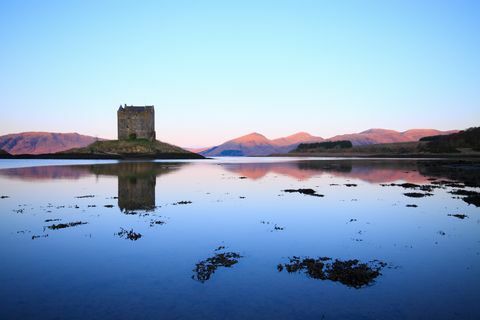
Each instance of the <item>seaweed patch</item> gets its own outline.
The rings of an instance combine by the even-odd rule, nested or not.
[[[77,222],[62,223],[56,224],[50,225],[52,226],[47,226],[48,229],[55,230],[67,228],[82,225],[87,224],[87,222],[75,221]]]
[[[289,259],[289,263],[281,264],[277,265],[277,269],[280,273],[284,270],[289,273],[305,273],[309,278],[321,280],[328,280],[341,283],[349,287],[357,289],[373,284],[376,278],[381,275],[381,270],[388,265],[378,260],[374,260],[367,263],[363,263],[356,259],[343,261],[336,259],[334,261],[328,257],[311,258],[307,257],[302,258],[295,256]]]
[[[203,283],[211,278],[211,276],[215,273],[217,269],[221,267],[230,268],[234,265],[238,263],[238,259],[243,258],[240,254],[233,252],[227,252],[223,253],[218,253],[211,257],[197,263],[195,269],[193,270],[194,274],[191,278]],[[223,245],[218,248],[218,250],[222,250]]]
[[[301,188],[299,189],[287,189],[283,190],[284,192],[291,193],[298,193],[306,195],[314,196],[319,197],[324,197],[324,195],[316,193],[316,191],[312,189],[308,188]]]
[[[133,229],[128,230],[121,228],[121,231],[116,234],[118,236],[121,238],[124,238],[130,240],[135,241],[141,238],[143,236],[139,233],[137,233],[133,231]]]

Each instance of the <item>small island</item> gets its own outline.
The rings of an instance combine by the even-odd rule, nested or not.
[[[72,149],[55,153],[39,154],[26,154],[14,155],[2,150],[0,152],[0,159],[110,159],[205,159],[205,157],[196,153],[191,152],[177,146],[156,140],[155,124],[154,117],[154,106],[130,106],[124,105],[119,108],[117,114],[117,118],[118,140],[99,140],[85,147]]]

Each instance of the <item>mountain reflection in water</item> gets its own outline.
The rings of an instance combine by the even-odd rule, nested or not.
[[[35,181],[57,179],[79,179],[90,175],[101,176],[116,176],[118,180],[118,205],[121,210],[127,212],[135,210],[144,210],[146,211],[155,209],[155,189],[157,176],[171,173],[179,169],[184,163],[167,164],[163,163],[147,162],[121,162],[113,164],[83,165],[34,167],[17,168],[0,170],[0,176],[5,176],[9,178],[31,181]]]
[[[478,185],[480,181],[479,174],[480,169],[478,165],[467,161],[433,160],[401,160],[343,159],[341,160],[304,160],[277,162],[220,163],[221,167],[240,176],[256,180],[264,178],[268,174],[276,174],[290,177],[299,180],[308,180],[316,176],[327,174],[348,179],[358,179],[370,183],[387,183],[401,180],[413,183],[428,183],[428,177],[435,176],[439,178],[468,181],[472,185]],[[0,171],[0,176],[31,181],[38,180],[61,179],[79,179],[88,175],[105,176],[117,176],[119,180],[119,193],[134,193],[140,194],[142,189],[148,192],[155,189],[155,177],[174,172],[193,164],[182,162],[121,162],[112,164],[76,165],[47,166],[4,169]]]
[[[283,319],[477,319],[480,315],[478,290],[480,275],[479,165],[474,162],[462,161],[343,159],[334,160],[272,159],[226,159],[191,162],[129,162],[23,167],[0,170],[0,258],[2,265],[0,276],[0,319],[92,319],[208,319],[278,318]]]

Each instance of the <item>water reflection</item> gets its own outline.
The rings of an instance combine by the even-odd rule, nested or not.
[[[401,160],[343,159],[341,160],[298,160],[279,162],[220,163],[221,167],[240,176],[244,176],[253,180],[261,180],[269,174],[281,175],[304,181],[326,174],[347,179],[356,179],[371,183],[387,183],[397,181],[404,181],[414,183],[428,183],[428,177],[435,177],[443,179],[460,180],[471,186],[476,186],[480,184],[480,165],[474,162],[466,161],[436,160]],[[72,165],[14,168],[0,170],[0,176],[30,181],[56,179],[79,179],[91,175],[102,176],[117,176],[119,180],[119,199],[122,193],[126,201],[131,203],[133,207],[142,208],[134,204],[135,198],[144,197],[146,206],[151,207],[152,203],[151,192],[155,190],[156,177],[173,172],[194,164],[182,162],[165,163],[161,162],[121,162],[112,164]],[[125,204],[124,208],[129,210],[129,205]]]
[[[442,160],[435,161],[427,160],[385,160],[381,159],[377,160],[367,159],[343,159],[345,160],[298,161],[271,163],[253,163],[223,164],[224,168],[241,176],[256,180],[264,178],[269,173],[287,176],[299,180],[308,180],[316,176],[327,174],[337,177],[351,179],[356,179],[371,183],[387,183],[397,181],[404,181],[414,183],[428,183],[428,177],[436,176],[434,177],[456,180],[469,181],[472,186],[479,185],[480,181],[480,168],[476,163]]]
[[[15,168],[0,170],[0,176],[4,176],[13,179],[19,179],[29,181],[33,181],[59,179],[78,179],[94,174],[97,178],[101,176],[116,176],[118,179],[118,191],[117,195],[119,208],[123,211],[127,212],[137,210],[143,210],[148,211],[154,209],[156,205],[155,196],[156,177],[171,173],[181,168],[187,163],[166,163],[144,162],[122,162],[112,164],[84,165],[54,166]]]
[[[334,176],[361,180],[373,183],[381,183],[390,182],[398,180],[421,183],[425,182],[425,177],[417,171],[418,165],[417,161],[392,161],[352,160],[327,160],[323,161],[297,161],[278,163],[257,163],[227,164],[223,166],[228,170],[255,180],[260,179],[271,173],[288,176],[300,180],[307,180],[315,176],[326,174],[330,174]]]
[[[166,174],[178,169],[181,165],[162,165],[152,162],[125,162],[116,164],[96,165],[90,166],[90,171],[97,176],[103,175],[110,176],[118,176],[118,205],[121,210],[127,212],[137,210],[153,210],[156,204],[155,199],[155,194],[156,178],[161,175]]]
[[[143,210],[148,211],[154,209],[156,205],[155,196],[155,189],[157,176],[172,173],[178,169],[186,163],[169,164],[150,162],[123,162],[116,164],[112,164],[94,165],[90,166],[90,172],[98,176],[102,175],[118,177],[118,205],[121,210],[127,212],[137,210]],[[74,170],[75,166],[70,168]]]
[[[480,222],[475,198],[479,196],[478,184],[479,170],[476,164],[455,161],[393,160],[276,161],[248,163],[229,163],[219,160],[190,163],[125,162],[111,164],[68,165],[0,170],[0,258],[2,265],[0,276],[0,319],[102,318],[195,319],[201,318],[236,319],[252,318],[363,319],[479,318],[478,291],[480,275]],[[407,197],[406,193],[422,194],[419,198]]]

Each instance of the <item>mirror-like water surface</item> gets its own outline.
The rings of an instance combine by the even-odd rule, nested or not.
[[[280,319],[480,319],[480,223],[479,192],[480,170],[476,163],[424,160],[312,160],[257,158],[183,162],[83,162],[58,165],[10,161],[1,164],[0,177],[0,319],[143,319],[243,319],[247,318]]]

